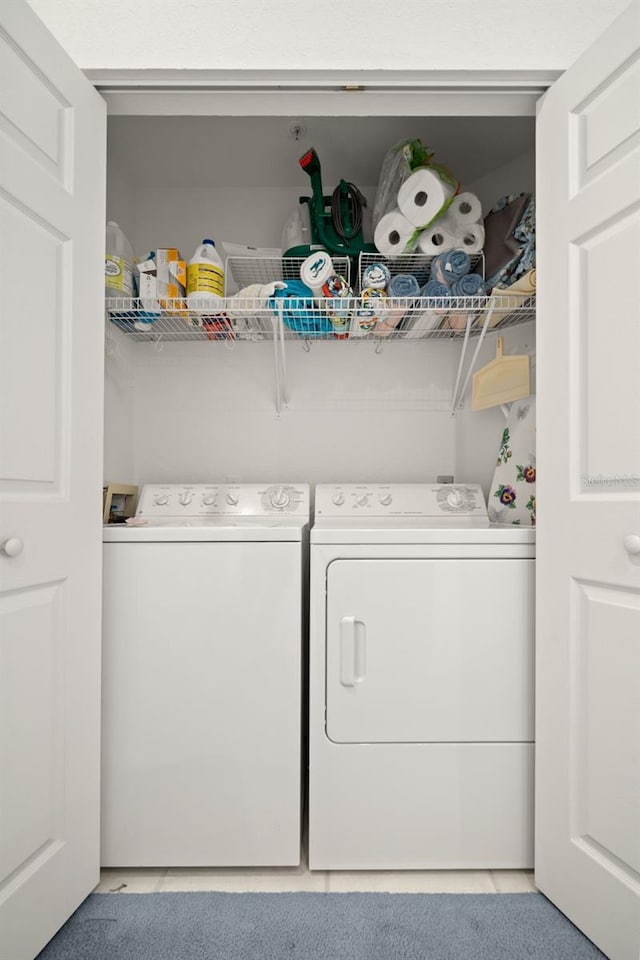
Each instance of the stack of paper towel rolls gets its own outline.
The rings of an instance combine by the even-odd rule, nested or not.
[[[432,256],[454,249],[462,249],[472,255],[482,252],[485,237],[480,200],[471,192],[464,192],[452,197],[454,186],[439,177],[437,172],[428,168],[422,168],[411,174],[399,188],[396,207],[381,217],[374,231],[374,242],[379,251],[387,257],[398,256],[405,252],[409,241],[421,230],[417,243],[417,252]],[[439,214],[446,205],[446,212]]]
[[[455,185],[442,179],[436,171],[428,168],[422,168],[412,173],[400,186],[397,197],[397,206],[382,217],[375,228],[374,235],[375,246],[385,255],[392,256],[403,253],[408,242],[419,228],[425,228],[437,218],[444,205],[454,193]]]
[[[434,255],[454,249],[462,249],[471,255],[480,253],[484,245],[485,235],[480,201],[473,193],[463,192],[454,197],[446,213],[420,234],[417,245],[419,252],[429,255]]]

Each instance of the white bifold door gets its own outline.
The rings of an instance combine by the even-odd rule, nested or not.
[[[1,518],[0,537],[0,952],[6,960],[32,960],[99,880],[100,645],[104,214],[105,192],[105,107],[101,98],[53,40],[25,2],[0,3],[0,288],[2,292],[0,359]]]
[[[538,457],[536,791],[536,878],[539,888],[613,960],[638,960],[640,949],[640,286],[640,7],[636,0],[602,38],[556,82],[541,102],[538,119]]]

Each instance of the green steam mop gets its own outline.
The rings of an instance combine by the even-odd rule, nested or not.
[[[299,160],[300,167],[311,177],[312,197],[300,197],[299,203],[308,203],[311,238],[311,244],[295,246],[284,252],[283,257],[307,257],[315,250],[320,248],[332,255],[355,258],[362,252],[376,252],[376,247],[372,244],[364,242],[362,232],[362,211],[367,202],[360,190],[351,183],[341,179],[338,185],[331,196],[324,196],[322,183],[320,162],[315,149],[311,148]]]

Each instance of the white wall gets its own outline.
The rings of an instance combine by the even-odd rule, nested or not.
[[[107,374],[106,480],[126,482],[204,480],[280,481],[286,479],[312,483],[336,481],[433,481],[438,474],[453,474],[459,481],[480,482],[488,494],[504,422],[500,408],[478,412],[470,411],[468,388],[463,408],[450,415],[451,396],[461,350],[461,341],[386,343],[379,354],[372,343],[317,342],[306,352],[301,342],[287,342],[287,379],[290,403],[277,417],[272,343],[168,343],[159,349],[151,343],[133,344],[117,330],[111,330]],[[504,331],[506,353],[535,353],[535,332],[531,323]],[[478,357],[477,368],[494,359],[497,331],[489,336]]]
[[[386,0],[327,0],[315,7],[286,0],[229,0],[225,3],[204,0],[29,0],[33,8],[81,68],[192,69],[241,70],[245,69],[448,70],[483,69],[564,70],[624,8],[629,0],[547,0],[500,2],[496,0],[406,0],[393,4]]]
[[[465,395],[464,409],[456,411],[455,448],[455,476],[461,481],[481,483],[486,497],[489,494],[505,420],[501,407],[496,407],[481,411],[472,411],[470,405],[471,381]],[[480,350],[474,370],[478,370],[495,358],[497,335],[503,335],[505,343],[505,355],[528,354],[531,359],[531,390],[535,394],[535,356],[536,344],[534,323],[527,323],[518,327],[493,331],[487,337]]]
[[[104,482],[135,483],[134,446],[134,417],[135,345],[108,325],[105,340],[105,413],[104,436]]]
[[[151,344],[136,344],[136,371],[133,401],[135,480],[289,480],[316,482],[337,480],[432,480],[437,473],[453,473],[455,456],[455,431],[448,407],[454,372],[455,355],[448,343],[386,344],[379,355],[371,343],[317,342],[306,353],[301,342],[287,342],[287,378],[291,404],[277,419],[274,400],[273,347],[271,343],[238,343],[231,349],[221,343],[167,344],[160,353]]]
[[[507,194],[517,194],[523,192],[535,193],[535,151],[528,151],[508,163],[504,164],[479,180],[475,180],[464,187],[479,197],[485,215],[500,198]]]
[[[132,239],[138,254],[160,247],[177,246],[188,259],[204,237],[210,237],[218,243],[226,241],[258,247],[280,248],[283,228],[288,217],[298,206],[298,197],[305,192],[293,187],[288,189],[273,187],[266,188],[212,187],[207,188],[186,186],[169,190],[158,188],[139,189],[136,193],[136,229]],[[365,189],[371,195],[375,194],[375,188]]]

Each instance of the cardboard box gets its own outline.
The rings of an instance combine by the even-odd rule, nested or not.
[[[124,519],[134,516],[138,489],[137,485],[119,484],[110,484],[103,488],[103,524],[120,522]]]

